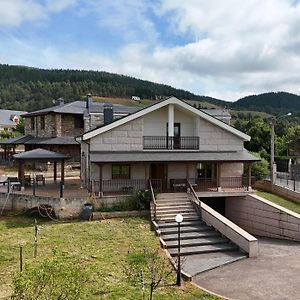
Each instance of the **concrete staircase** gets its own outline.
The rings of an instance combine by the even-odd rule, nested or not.
[[[157,205],[157,223],[158,227],[156,231],[160,238],[161,245],[169,252],[172,257],[176,258],[178,251],[178,225],[175,221],[175,217],[178,213],[182,214],[184,219],[180,226],[181,244],[181,255],[184,259],[183,271],[193,276],[201,272],[247,257],[239,248],[228,239],[222,235],[211,226],[200,220],[199,215],[190,201],[186,193],[165,193],[158,194],[156,199]]]

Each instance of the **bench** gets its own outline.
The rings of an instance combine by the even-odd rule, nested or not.
[[[40,182],[44,183],[42,184],[45,185],[45,177],[42,175],[38,175],[40,174],[36,175],[36,179],[35,177],[37,186],[39,182]]]
[[[9,190],[11,186],[12,188],[13,189],[17,188],[19,191],[21,188],[21,184],[18,178],[19,177],[7,177],[6,183],[7,181],[8,185],[8,188]]]
[[[171,189],[175,191],[180,190],[185,190],[187,186],[187,184],[186,179],[170,179],[170,183]]]

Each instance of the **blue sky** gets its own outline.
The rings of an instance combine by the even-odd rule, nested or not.
[[[64,68],[98,70],[118,73],[167,84],[199,94],[232,101],[247,95],[271,91],[285,91],[300,94],[300,8],[299,1],[291,0],[209,0],[151,0],[0,0],[0,63],[31,66],[43,68]]]

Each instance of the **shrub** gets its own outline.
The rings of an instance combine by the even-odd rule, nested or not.
[[[54,299],[67,300],[85,299],[86,284],[88,280],[88,273],[82,267],[82,265],[78,266],[73,261],[66,257],[60,257],[55,254],[53,258],[48,258],[38,262],[34,262],[26,264],[23,272],[18,272],[14,274],[13,281],[13,294],[11,299],[22,300],[31,300],[35,299],[44,300],[50,300]]]

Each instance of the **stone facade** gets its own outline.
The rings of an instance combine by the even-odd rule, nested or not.
[[[67,114],[48,114],[41,116],[29,117],[25,118],[25,134],[29,134],[35,136],[35,137],[50,138],[54,137],[77,136],[83,133],[83,128],[76,128],[74,119],[77,115]],[[42,117],[45,121],[45,126],[46,127],[42,128]],[[35,127],[36,128],[32,129],[32,117],[34,120]]]
[[[112,130],[106,132],[91,139],[90,148],[91,151],[143,151],[143,118],[139,118],[118,127]]]

